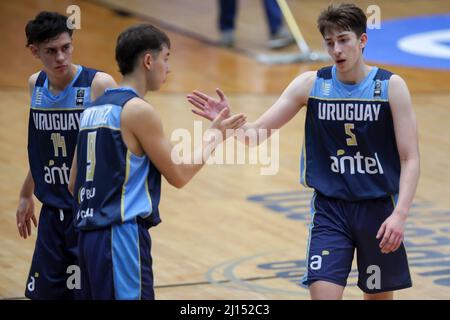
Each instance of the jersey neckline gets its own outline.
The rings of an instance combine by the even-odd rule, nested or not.
[[[352,84],[347,84],[338,79],[336,71],[336,67],[337,66],[333,65],[332,70],[332,78],[334,82],[335,82],[342,88],[349,93],[354,93],[352,92],[356,89],[360,89],[365,87],[371,82],[378,70],[378,67],[374,66],[372,66],[370,71],[364,79],[358,83]]]
[[[59,99],[64,96],[69,92],[69,89],[73,87],[73,85],[76,81],[81,73],[82,69],[82,66],[78,65],[76,65],[77,69],[77,72],[71,81],[59,94],[55,95],[49,90],[49,81],[48,75],[46,78],[43,85],[44,88],[47,92],[50,97],[55,100]]]
[[[126,87],[109,88],[106,88],[104,92],[105,94],[110,92],[117,91],[125,92],[126,91],[130,91],[137,95],[136,96],[140,97],[136,90],[131,87],[126,86]]]

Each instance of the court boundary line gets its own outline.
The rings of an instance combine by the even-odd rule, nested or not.
[[[203,285],[213,285],[216,283],[212,283],[208,281],[198,281],[198,282],[176,283],[172,284],[160,285],[154,286],[154,289],[163,289],[172,288],[185,287]],[[268,276],[264,277],[253,277],[241,279],[243,281],[249,282],[253,281],[266,280],[276,279],[279,277],[275,276]],[[24,296],[19,296],[21,297],[10,297],[0,298],[0,300],[23,300],[28,299]],[[233,281],[231,280],[226,279],[217,281],[217,283],[229,283]]]

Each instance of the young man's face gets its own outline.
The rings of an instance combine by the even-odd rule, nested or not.
[[[365,45],[367,41],[367,36],[364,32],[359,39],[354,32],[350,31],[329,31],[325,33],[324,38],[328,53],[335,63],[337,70],[341,72],[345,72],[348,71],[354,67],[355,63],[361,57],[362,53],[362,49]]]
[[[66,32],[65,32],[52,39],[35,45],[34,44],[30,45],[30,50],[35,57],[40,59],[44,66],[44,70],[48,73],[56,77],[60,77],[66,75],[70,71],[73,49],[71,36]]]
[[[169,60],[170,51],[165,44],[164,46],[163,44],[162,49],[156,59],[153,59],[153,64],[150,76],[150,80],[151,86],[150,90],[159,90],[163,83],[166,81],[168,73],[170,72],[168,60]]]

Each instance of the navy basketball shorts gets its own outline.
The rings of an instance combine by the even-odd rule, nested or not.
[[[311,220],[307,252],[307,271],[302,280],[303,285],[309,285],[318,280],[330,282],[345,287],[347,283],[347,279],[351,270],[355,248],[356,252],[358,271],[358,287],[365,293],[372,294],[411,287],[412,285],[405,248],[403,244],[394,252],[383,254],[379,245],[382,239],[376,239],[377,233],[382,224],[391,214],[394,208],[394,199],[390,197],[353,202],[330,198],[315,192],[311,201]]]
[[[43,299],[47,300],[52,299],[74,299],[76,296],[76,289],[67,284],[72,272],[71,266],[77,266],[77,233],[74,228],[72,210],[65,210],[43,205],[40,213],[37,234],[37,238],[31,266],[26,285],[25,296],[29,298],[38,300]]]
[[[146,224],[140,219],[119,224],[113,225],[106,228],[93,230],[81,230],[79,236],[79,258],[81,274],[81,292],[80,299],[91,300],[154,300],[151,248],[151,239]]]

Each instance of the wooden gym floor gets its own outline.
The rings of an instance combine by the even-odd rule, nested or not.
[[[234,111],[246,113],[252,121],[272,104],[291,80],[299,73],[316,69],[324,64],[297,64],[272,66],[260,64],[250,57],[252,52],[264,51],[265,33],[256,27],[265,23],[258,1],[247,1],[241,6],[237,50],[227,50],[215,46],[215,1],[188,0],[134,2],[142,7],[127,5],[131,11],[139,12],[138,18],[116,14],[111,9],[117,5],[117,1],[20,0],[0,2],[0,22],[3,39],[0,46],[0,298],[22,298],[33,251],[36,232],[27,241],[19,238],[15,223],[15,212],[20,188],[28,168],[26,148],[29,98],[26,86],[28,76],[39,69],[39,64],[25,48],[24,26],[38,11],[45,10],[65,12],[68,5],[75,4],[81,7],[82,27],[74,35],[74,62],[104,70],[120,80],[113,54],[117,34],[125,28],[140,21],[158,22],[168,33],[172,41],[171,72],[168,81],[160,92],[148,94],[147,99],[160,110],[168,137],[176,128],[185,128],[193,133],[195,118],[184,96],[195,88],[212,93],[219,86],[228,94]],[[152,231],[156,295],[158,299],[308,299],[308,291],[297,284],[303,271],[307,237],[308,191],[299,185],[299,155],[302,142],[305,110],[280,131],[280,165],[278,173],[272,176],[260,175],[261,165],[208,165],[185,188],[178,190],[163,182],[161,209],[163,223]],[[450,134],[448,130],[450,115],[450,73],[445,71],[385,66],[405,78],[410,88],[419,126],[422,171],[414,207],[409,220],[406,238],[414,287],[397,293],[401,299],[450,299],[450,185],[450,166],[447,159],[450,154]],[[389,1],[378,1],[384,18],[450,11],[448,1]],[[316,49],[321,49],[321,39],[315,28],[315,17],[329,1],[289,1],[309,43]],[[353,272],[344,295],[346,299],[360,299]],[[357,1],[364,8],[370,1]]]

